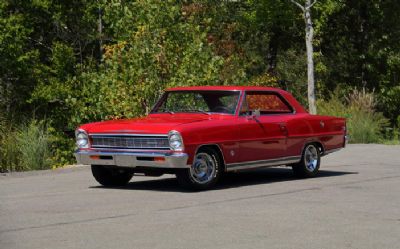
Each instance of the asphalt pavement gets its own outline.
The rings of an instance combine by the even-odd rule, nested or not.
[[[201,192],[188,192],[183,190],[171,174],[156,178],[140,176],[135,176],[129,185],[123,188],[102,188],[93,178],[88,166],[80,166],[56,170],[8,174],[0,175],[0,249],[28,248],[32,249],[55,248],[137,249],[180,248],[184,249],[197,248],[224,248],[229,249],[242,248],[305,248],[309,249],[340,248],[380,249],[389,248],[400,248],[400,146],[378,145],[350,145],[344,149],[322,158],[320,177],[309,179],[297,179],[293,177],[290,168],[273,168],[230,174],[213,190]]]

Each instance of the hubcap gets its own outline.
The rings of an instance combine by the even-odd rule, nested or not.
[[[311,172],[313,172],[317,167],[319,158],[318,157],[318,152],[316,147],[312,145],[310,145],[306,148],[305,152],[304,157],[306,168]]]
[[[198,153],[195,158],[192,166],[190,169],[191,175],[193,180],[198,183],[203,184],[207,183],[212,180],[216,170],[216,164],[212,157],[209,154],[205,153]]]

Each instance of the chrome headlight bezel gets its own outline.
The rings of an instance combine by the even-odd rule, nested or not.
[[[84,130],[83,129],[79,129],[75,131],[76,143],[77,147],[80,149],[85,148],[89,148],[89,146],[90,146],[88,133]]]
[[[168,137],[170,148],[171,150],[176,151],[182,151],[184,150],[184,146],[183,139],[181,135],[178,131],[174,130],[172,130],[168,133]]]

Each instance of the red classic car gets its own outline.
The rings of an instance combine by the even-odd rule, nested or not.
[[[179,182],[184,186],[197,189],[207,189],[213,186],[225,172],[273,166],[286,165],[291,166],[295,174],[302,177],[312,177],[317,175],[322,156],[345,147],[346,141],[346,120],[341,118],[308,114],[292,95],[281,89],[265,87],[212,86],[186,87],[167,89],[149,114],[142,118],[91,123],[83,125],[76,130],[76,136],[78,149],[75,154],[78,163],[91,165],[93,175],[98,182],[105,186],[126,185],[135,173],[157,176],[167,173],[176,175]]]

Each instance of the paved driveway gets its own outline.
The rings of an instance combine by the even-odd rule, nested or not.
[[[64,248],[117,248],[143,249],[150,248],[230,248],[314,248],[318,249],[329,248],[400,248],[400,146],[368,145],[350,145],[346,149],[323,158],[321,175],[317,178],[300,180],[293,178],[289,168],[273,168],[229,175],[216,190],[192,193],[182,191],[173,177],[167,175],[160,178],[135,177],[126,188],[110,189],[99,187],[92,177],[88,167],[17,174],[0,176],[0,249],[25,248]]]

